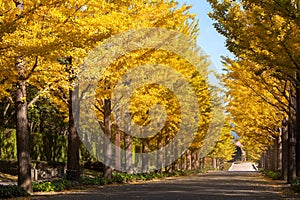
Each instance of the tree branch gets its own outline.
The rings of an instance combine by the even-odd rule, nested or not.
[[[35,62],[32,68],[29,73],[26,77],[26,79],[29,79],[32,74],[38,65],[38,56],[36,56]]]

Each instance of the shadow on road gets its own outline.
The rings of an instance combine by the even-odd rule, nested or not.
[[[35,197],[31,199],[68,199],[77,200],[81,199],[85,200],[108,199],[117,199],[126,200],[139,199],[148,200],[159,199],[166,200],[205,199],[209,200],[214,199],[237,199],[241,200],[264,199],[287,199],[280,196],[278,191],[275,190],[279,183],[271,182],[267,180],[257,172],[212,172],[210,173],[200,174],[192,176],[184,177],[169,178],[165,180],[153,181],[144,183],[109,186],[100,187],[74,194],[69,194],[49,197]]]

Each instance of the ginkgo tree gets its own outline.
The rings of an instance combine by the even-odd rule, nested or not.
[[[44,70],[40,77],[43,78],[48,77],[50,70],[55,65],[53,61],[53,51],[57,49],[57,45],[62,45],[61,41],[57,40],[52,28],[54,27],[55,20],[47,22],[51,17],[47,18],[46,14],[51,6],[57,7],[62,6],[62,2],[51,2],[47,1],[34,2],[30,1],[26,3],[23,1],[4,1],[1,5],[1,36],[0,40],[1,44],[0,61],[1,69],[1,77],[3,77],[5,89],[2,88],[1,95],[12,95],[15,100],[15,105],[17,121],[16,127],[17,139],[17,146],[18,168],[19,172],[18,177],[18,184],[30,192],[32,191],[31,185],[29,145],[29,140],[27,112],[28,101],[26,95],[27,91],[26,88],[29,83],[35,79],[34,73],[47,66],[49,70]],[[49,83],[54,80],[49,79]],[[15,92],[14,96],[11,92]]]
[[[229,72],[237,74],[240,69],[246,77],[236,77],[236,83],[246,86],[248,89],[243,88],[262,100],[278,109],[268,108],[271,116],[284,112],[284,114],[279,114],[280,118],[284,115],[288,116],[289,123],[291,124],[290,129],[297,139],[296,150],[297,155],[299,154],[299,132],[300,109],[299,104],[300,100],[299,83],[299,26],[299,6],[297,1],[275,0],[277,1],[249,1],[245,0],[239,1],[227,1],[207,0],[212,5],[213,11],[209,16],[216,20],[215,27],[219,33],[226,37],[226,47],[236,56],[234,60],[242,68],[229,68]],[[299,160],[299,156],[292,155],[291,161],[297,159],[297,164],[290,163],[293,169],[292,176],[299,175],[300,164]],[[252,124],[257,127],[261,126],[261,117],[256,120],[257,124]],[[257,104],[252,105],[258,108],[262,104],[257,100]],[[274,130],[272,127],[269,136],[273,136]],[[232,62],[227,59],[226,62],[233,66]],[[239,87],[236,85],[231,85],[230,88]],[[290,144],[291,152],[294,147]],[[276,125],[279,125],[276,118]],[[249,72],[244,72],[243,68]]]
[[[210,152],[209,156],[210,156],[217,159],[221,162],[229,161],[231,160],[235,150],[235,145],[233,144],[233,140],[234,138],[232,134],[232,127],[230,127],[229,122],[231,120],[227,120],[222,128],[222,129],[215,146],[214,147],[212,152]]]
[[[276,101],[274,97],[275,92],[271,93],[272,89],[266,88],[266,81],[264,84],[257,80],[256,75],[247,69],[247,67],[255,67],[246,62],[233,62],[227,66],[228,72],[223,78],[225,85],[228,89],[227,95],[229,102],[227,109],[232,117],[232,123],[235,124],[235,129],[240,136],[241,136],[244,147],[248,154],[248,158],[252,160],[258,160],[261,153],[266,150],[269,145],[273,143],[275,138],[278,137],[279,131],[278,131],[285,114],[284,110],[286,109],[285,102],[286,104],[286,99],[278,95],[276,97],[281,99],[280,102]],[[266,78],[268,82],[274,85],[276,81],[267,75],[259,78]]]

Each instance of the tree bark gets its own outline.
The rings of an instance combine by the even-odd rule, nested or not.
[[[127,172],[131,174],[133,172],[132,165],[132,136],[125,134],[124,138],[125,152],[125,168]]]
[[[196,170],[197,168],[197,154],[196,150],[192,150],[191,155],[192,153],[191,157],[192,157],[191,161],[192,165],[192,170]]]
[[[186,170],[191,170],[191,150],[187,150],[186,153]]]
[[[164,159],[165,171],[167,172],[171,172],[171,165],[172,157],[172,153],[170,148],[165,148],[164,158],[166,159]],[[169,137],[165,137],[165,145],[167,145],[169,140]]]
[[[200,167],[201,169],[205,169],[205,157],[200,157]]]
[[[212,168],[215,169],[217,168],[217,159],[215,158],[211,158],[212,160]]]
[[[20,186],[30,193],[32,192],[31,172],[30,155],[29,141],[28,120],[27,112],[26,89],[26,82],[25,80],[21,80],[18,84],[16,94],[16,126],[17,144],[17,148],[18,170],[18,185]],[[23,63],[18,63],[19,67]]]
[[[108,140],[111,140],[112,138],[111,125],[111,99],[104,99],[104,132]],[[112,154],[112,145],[111,141],[107,141],[105,139],[104,152],[104,157],[106,166],[104,172],[104,177],[108,179],[108,180],[112,180],[112,170],[111,166]]]
[[[275,156],[274,154],[276,162],[275,163],[276,171],[281,171],[281,148],[280,144],[281,146],[281,139],[280,134],[277,138],[276,136],[275,151],[276,149],[275,154]]]
[[[289,104],[289,110],[288,129],[288,159],[289,157],[288,164],[288,172],[287,183],[291,183],[292,181],[296,176],[296,139],[297,121],[297,100],[296,91],[294,91],[290,89],[289,92],[290,97]]]
[[[270,161],[269,159],[270,165],[269,163],[270,169],[270,170],[275,171],[276,169],[276,163],[277,161],[275,155],[276,150],[275,146],[276,140],[272,146],[269,151],[270,155]]]
[[[300,177],[300,75],[298,71],[296,74],[296,80],[297,78],[296,85],[296,98],[295,100],[296,112],[295,131],[295,141],[296,165],[296,176]]]
[[[178,143],[177,140],[174,144],[173,146],[172,144],[172,152],[173,158],[172,162],[171,166],[172,165],[171,169],[172,171],[176,171],[177,170],[178,162],[179,161],[178,158]]]
[[[149,140],[148,138],[144,138],[142,142],[142,154],[143,152],[142,157],[142,171],[146,173],[150,172],[149,171],[149,160],[147,154],[149,151]]]
[[[296,156],[295,139],[295,129],[293,125],[296,123],[291,120],[293,119],[290,119],[290,121],[288,129],[288,140],[289,154],[288,159],[289,157],[288,164],[288,172],[287,183],[291,183],[292,181],[296,176]]]
[[[184,155],[183,153],[180,157],[179,170],[182,171],[183,171],[183,166],[184,158],[183,154]]]
[[[121,154],[120,150],[121,146],[120,144],[121,138],[121,132],[118,128],[116,131],[116,153],[115,151],[116,155],[116,169],[119,170],[121,169]]]
[[[278,152],[277,150],[278,156],[277,154],[278,159],[277,164],[278,162],[277,167],[278,165],[278,171],[280,171],[283,177],[282,163],[283,155],[283,147],[282,132],[282,128],[280,128],[280,134],[278,138]]]
[[[80,179],[80,160],[79,155],[80,139],[77,133],[74,116],[73,115],[73,104],[77,104],[74,106],[78,109],[77,101],[78,95],[78,87],[76,86],[75,85],[74,90],[72,89],[69,90],[69,105],[68,103],[69,109],[69,124],[68,133],[69,131],[68,138],[67,161],[67,178],[68,180],[79,181]]]
[[[288,174],[288,162],[289,158],[288,143],[288,126],[286,118],[283,122],[282,133],[281,137],[282,137],[282,169],[282,173],[284,180],[287,180]]]
[[[163,154],[159,153],[159,151],[157,151],[157,156],[156,154],[157,158],[157,163],[158,173],[162,173],[163,161]],[[163,140],[161,136],[159,135],[158,139],[157,140],[157,149],[161,149],[163,144],[162,145]]]
[[[271,155],[270,152],[270,147],[269,147],[266,153],[266,168],[269,170],[271,170],[270,161],[271,160],[270,155]]]

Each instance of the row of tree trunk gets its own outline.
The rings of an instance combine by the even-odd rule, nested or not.
[[[279,136],[275,138],[273,146],[269,147],[268,151],[263,154],[261,158],[261,165],[263,168],[281,172],[284,179],[289,183],[297,177],[300,177],[300,114],[300,76],[297,71],[297,80],[295,84],[295,90],[289,90],[288,114],[287,112],[288,117],[283,120],[282,125],[279,132]]]
[[[299,160],[299,156],[297,157],[296,144],[295,127],[291,120],[284,120],[284,121],[280,130],[280,135],[274,139],[274,144],[268,148],[266,152],[262,154],[260,162],[260,167],[266,169],[274,171],[281,172],[283,179],[287,181],[287,183],[291,183],[292,180],[295,179],[300,170],[297,166],[297,159]]]

